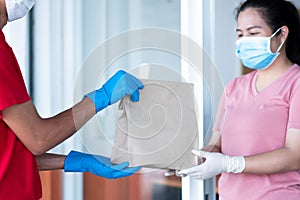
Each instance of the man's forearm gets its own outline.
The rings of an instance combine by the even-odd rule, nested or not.
[[[36,160],[37,162],[38,168],[40,171],[47,170],[51,170],[64,169],[64,163],[66,156],[64,155],[55,154],[45,153],[45,154],[38,156],[36,156]]]
[[[71,108],[53,117],[45,119],[41,118],[38,113],[32,101],[28,101],[24,103],[14,105],[2,111],[2,115],[3,119],[7,125],[11,128],[16,135],[29,150],[35,155],[41,155],[45,153],[71,136],[87,122],[91,118],[95,115],[95,107],[91,100],[84,98],[84,99]]]

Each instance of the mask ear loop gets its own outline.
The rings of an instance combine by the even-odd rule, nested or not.
[[[281,32],[281,28],[278,28],[280,29],[276,29],[278,30],[276,31],[272,34],[270,38],[273,38],[280,30]],[[276,52],[277,53],[280,51],[285,42],[284,40],[278,48]]]
[[[272,38],[280,31],[281,31],[281,29],[282,27],[278,29],[269,37]]]
[[[284,40],[278,48],[276,52],[277,53],[280,51],[286,40]]]

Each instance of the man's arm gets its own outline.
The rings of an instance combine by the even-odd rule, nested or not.
[[[125,177],[129,176],[135,173],[141,169],[141,167],[128,167],[129,163],[127,162],[121,163],[115,165],[111,163],[109,158],[99,155],[86,154],[81,152],[71,151],[67,156],[56,154],[44,154],[36,157],[37,164],[40,171],[45,170],[51,170],[64,169],[65,172],[90,172],[98,176],[104,177],[109,179],[113,179]]]
[[[51,170],[64,169],[64,162],[66,157],[65,155],[53,154],[48,153],[38,156],[36,156],[36,160],[37,162],[38,168],[40,171],[47,170]]]
[[[130,95],[132,101],[139,101],[139,90],[145,86],[136,78],[130,74],[120,70],[115,74],[99,89],[89,93],[77,104],[71,108],[53,117],[46,119],[42,119],[39,115],[32,101],[28,101],[24,103],[11,106],[3,110],[2,111],[2,117],[5,122],[28,149],[35,155],[42,155],[48,150],[59,144],[66,139],[71,136],[87,122],[91,118],[98,112],[110,105],[115,103],[125,96]]]
[[[65,111],[53,117],[46,119],[42,119],[37,112],[35,107],[31,100],[24,103],[12,106],[2,111],[2,115],[5,122],[14,132],[17,136],[28,149],[35,155],[41,155],[50,149],[54,147],[71,136],[87,122],[91,118],[95,115],[95,107],[92,102],[88,98],[84,98],[82,101],[77,104],[72,108]]]

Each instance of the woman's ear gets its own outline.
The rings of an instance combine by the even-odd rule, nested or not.
[[[286,26],[282,26],[281,29],[281,42],[282,42],[286,41],[289,34],[289,28]]]

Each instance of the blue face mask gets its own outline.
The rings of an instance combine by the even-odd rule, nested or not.
[[[272,38],[282,29],[280,28],[273,34],[269,37],[243,37],[240,39],[236,41],[236,53],[238,57],[242,61],[243,65],[251,69],[255,69],[262,70],[268,68],[276,59],[279,55],[280,54],[279,52],[282,47],[284,43],[283,41],[281,45],[280,45],[276,52],[274,54],[271,50],[271,38]]]

